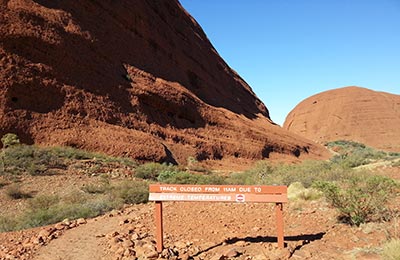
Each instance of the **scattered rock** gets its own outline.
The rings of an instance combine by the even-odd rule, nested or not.
[[[80,218],[78,219],[77,220],[77,224],[80,225],[88,223],[87,222],[84,218]]]
[[[223,256],[225,256],[229,258],[231,258],[239,256],[241,254],[238,249],[239,248],[231,248],[227,250],[223,253]]]

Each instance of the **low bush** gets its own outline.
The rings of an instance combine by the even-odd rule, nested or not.
[[[28,207],[33,210],[36,209],[47,209],[60,202],[60,197],[56,195],[40,195],[33,198],[28,202]]]
[[[330,203],[339,210],[340,214],[339,219],[344,222],[354,225],[359,225],[366,222],[385,220],[388,216],[386,206],[387,203],[390,198],[395,196],[395,192],[399,185],[393,180],[389,178],[381,176],[353,176],[352,178],[345,180],[341,183],[322,181],[315,182],[313,186],[322,191]]]
[[[24,191],[21,188],[18,184],[11,184],[6,188],[5,192],[8,197],[12,199],[22,199],[31,198],[32,196],[31,194]]]
[[[299,182],[295,182],[291,184],[290,184],[288,188],[288,196],[289,200],[303,200],[307,201],[314,200],[318,199],[322,197],[322,192],[321,192],[314,188],[306,188]]]
[[[4,216],[0,215],[0,232],[7,232],[11,231],[16,230],[18,223],[15,218],[15,217],[8,216]]]
[[[148,201],[148,196],[149,192],[148,189],[148,185],[146,182],[140,181],[123,181],[114,187],[112,191],[112,196],[116,198],[117,199],[122,200],[123,203],[132,204],[144,203]]]
[[[20,143],[20,141],[16,134],[10,133],[6,133],[1,139],[1,143],[2,141],[3,148],[7,148],[18,144]]]
[[[56,173],[55,169],[67,169],[69,164],[70,165],[80,160],[92,160],[92,163],[98,168],[90,169],[92,172],[98,170],[104,165],[115,164],[120,164],[129,168],[127,169],[136,167],[136,162],[128,158],[118,158],[96,153],[89,152],[69,147],[39,147],[32,145],[21,145],[14,145],[2,150],[1,157],[0,174],[17,175],[26,173],[32,175],[51,175]]]
[[[352,168],[370,163],[372,161],[383,159],[388,160],[400,157],[400,153],[386,152],[382,151],[374,149],[375,148],[368,147],[363,144],[351,141],[338,140],[338,141],[330,142],[326,144],[328,148],[335,150],[338,154],[334,156],[331,160],[332,163],[338,164],[344,167]]]
[[[243,172],[231,174],[227,179],[226,182],[230,184],[265,185],[286,185],[288,186],[292,183],[298,182],[307,188],[311,187],[314,182],[318,180],[335,181],[345,178],[349,178],[352,174],[350,169],[344,168],[338,165],[335,165],[329,162],[321,161],[305,161],[299,164],[291,164],[271,165],[270,163],[262,161],[258,163],[250,170]]]
[[[14,225],[13,229],[22,229],[46,225],[62,221],[67,218],[71,219],[95,217],[122,205],[118,200],[108,195],[103,195],[94,197],[86,196],[78,191],[69,194],[62,198],[52,195],[42,195],[34,198],[29,201],[27,211],[17,218],[17,225]]]
[[[110,185],[102,183],[89,183],[82,187],[81,190],[87,193],[94,194],[103,194],[107,192],[110,188]]]
[[[143,179],[157,181],[157,179],[161,172],[175,170],[176,167],[171,165],[155,163],[146,163],[139,166],[135,169],[135,177]]]
[[[400,167],[400,160],[395,160],[397,161],[393,161],[391,166],[394,167]]]
[[[213,175],[197,174],[189,173],[191,172],[181,171],[176,169],[172,169],[170,170],[161,172],[157,179],[158,181],[163,183],[178,184],[200,184],[198,185],[207,184],[223,184],[225,183],[225,179],[221,176]]]

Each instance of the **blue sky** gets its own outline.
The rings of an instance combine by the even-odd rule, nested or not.
[[[244,78],[256,94],[267,106],[273,121],[282,125],[287,114],[302,100],[312,95],[331,89],[353,85],[365,87],[374,90],[400,94],[400,0],[180,0],[181,4],[199,23],[216,49],[225,61]]]

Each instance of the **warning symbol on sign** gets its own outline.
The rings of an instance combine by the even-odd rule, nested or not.
[[[236,202],[245,202],[245,195],[241,194],[236,194]]]

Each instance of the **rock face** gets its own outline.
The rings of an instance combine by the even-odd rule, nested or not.
[[[352,86],[323,92],[308,98],[297,105],[289,114],[286,119],[283,127],[288,130],[320,143],[337,140],[350,140],[360,142],[373,147],[390,151],[400,151],[400,95],[396,95],[383,92],[378,92],[364,88]]]
[[[219,56],[196,21],[188,14],[176,0],[99,1],[0,0],[0,134],[15,132],[26,143],[37,143],[45,145],[66,145],[144,160],[177,162],[184,161],[190,155],[200,160],[230,157],[256,159],[268,158],[273,153],[300,156],[318,157],[327,155],[323,148],[281,129],[270,120],[267,108],[255,95],[250,88]]]

